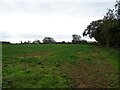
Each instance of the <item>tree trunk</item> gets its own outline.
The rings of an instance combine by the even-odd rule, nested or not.
[[[107,41],[106,45],[108,49],[109,47],[110,38],[108,36]]]

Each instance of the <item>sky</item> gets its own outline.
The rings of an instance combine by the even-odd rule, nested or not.
[[[90,41],[95,41],[93,37],[93,39],[89,39],[89,37],[83,37],[82,34],[88,25],[93,21],[100,19],[102,19],[106,12],[107,12],[107,8],[114,8],[115,0],[0,0],[0,41],[9,41],[14,43],[18,43],[21,41],[19,40],[25,41],[29,40],[32,41],[36,39],[42,41],[44,37],[52,37],[56,40],[54,41],[65,41],[67,42],[72,40],[72,35],[75,34],[81,35],[83,40],[84,39]]]

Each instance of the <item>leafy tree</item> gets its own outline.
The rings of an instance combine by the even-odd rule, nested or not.
[[[120,0],[116,1],[117,3],[115,5],[115,9],[114,12],[115,10],[115,15],[118,21],[119,20],[120,22]]]
[[[83,31],[83,36],[87,36],[87,35],[91,38],[93,38],[94,37],[99,44],[104,45],[109,48],[109,46],[114,47],[112,46],[117,47],[119,47],[120,45],[120,16],[119,18],[120,14],[120,1],[117,1],[117,4],[115,5],[115,9],[108,9],[108,11],[104,17],[104,18],[100,20],[94,21],[87,26],[87,30],[86,28],[84,32]]]
[[[23,44],[28,44],[27,40],[26,42],[25,40]]]
[[[91,38],[93,38],[94,37],[96,41],[97,41],[101,44],[105,44],[104,43],[103,39],[106,38],[100,33],[101,31],[101,25],[103,22],[103,20],[99,20],[95,21],[92,21],[90,24],[90,26],[89,24],[83,33],[83,36],[87,36],[87,35]]]
[[[35,39],[37,40],[33,41],[33,44],[40,44],[41,43],[40,40]]]
[[[82,36],[78,35],[75,34],[71,36],[73,37],[72,43],[79,43],[81,38],[81,37]]]
[[[46,44],[53,44],[57,42],[51,37],[46,37],[43,39],[43,43]]]
[[[31,41],[28,40],[28,44],[31,44]]]
[[[20,43],[23,44],[23,42],[24,41],[20,40]]]
[[[120,0],[115,2],[118,2],[115,4],[115,8],[113,9],[108,9],[108,13],[107,11],[106,16],[104,16],[103,20],[102,29],[101,33],[104,34],[105,38],[106,36],[106,46],[109,47],[110,46],[119,47],[120,43],[119,44],[120,40]]]
[[[118,33],[117,30],[118,32],[117,26],[118,28],[118,21],[116,20],[108,20],[104,21],[104,22],[101,27],[101,32],[100,33],[105,37],[104,40],[107,47],[109,48],[109,46],[115,46],[117,38],[118,39],[120,39],[116,37]]]
[[[61,44],[66,44],[66,42],[64,41],[62,41]]]

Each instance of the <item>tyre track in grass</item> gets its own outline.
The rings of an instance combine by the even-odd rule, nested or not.
[[[115,69],[113,65],[105,58],[104,59],[100,58],[101,59],[97,58],[93,58],[86,60],[85,61],[86,57],[85,59],[81,57],[81,59],[79,56],[79,58],[76,62],[71,65],[70,65],[63,67],[63,71],[67,73],[71,78],[71,80],[74,84],[76,88],[105,88],[118,87],[118,69]],[[98,56],[96,55],[98,54],[92,53],[89,55]],[[104,56],[104,54],[101,54],[101,56]]]

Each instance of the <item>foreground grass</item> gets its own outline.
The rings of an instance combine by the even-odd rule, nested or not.
[[[40,45],[4,45],[2,46],[3,52],[2,60],[3,66],[3,72],[2,70],[3,78],[3,88],[76,88],[74,87],[81,88],[92,88],[94,87],[99,88],[103,88],[118,87],[118,60],[117,53],[113,51],[103,48],[97,47],[99,46],[87,45],[76,45],[70,44],[66,45],[62,44],[42,44]]]

